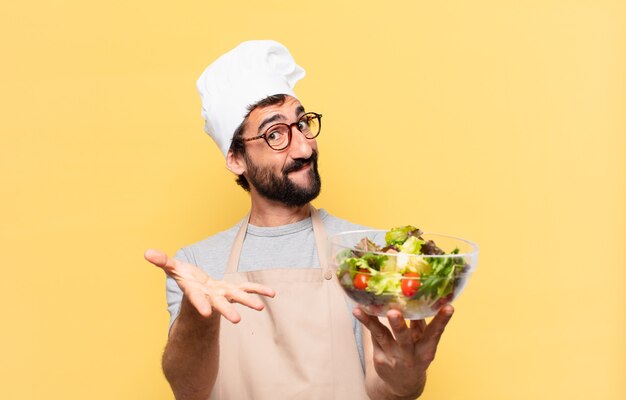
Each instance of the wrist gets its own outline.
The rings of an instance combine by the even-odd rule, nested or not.
[[[221,314],[213,310],[210,316],[207,317],[200,314],[194,306],[189,301],[185,295],[183,297],[179,314],[178,319],[184,321],[184,325],[204,330],[208,329],[213,330],[219,329],[220,319]]]
[[[414,400],[421,396],[425,387],[426,379],[426,374],[422,373],[415,381],[411,383],[408,388],[405,381],[404,384],[393,384],[381,380],[381,399],[396,400]]]

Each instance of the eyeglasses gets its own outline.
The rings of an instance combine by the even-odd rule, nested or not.
[[[290,144],[292,137],[292,129],[294,126],[308,139],[313,139],[317,137],[321,130],[321,119],[322,115],[312,112],[310,112],[303,115],[297,122],[290,124],[281,123],[273,125],[266,130],[263,134],[250,138],[246,138],[240,139],[244,142],[256,140],[263,138],[271,149],[278,151],[286,149]]]

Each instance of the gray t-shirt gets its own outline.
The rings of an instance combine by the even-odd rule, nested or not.
[[[295,223],[276,227],[260,227],[249,224],[240,257],[238,271],[242,272],[256,270],[280,268],[307,268],[320,266],[312,225],[311,217]],[[221,280],[224,274],[232,245],[241,224],[239,223],[231,228],[189,246],[183,248],[176,253],[175,259],[198,266],[214,279]],[[345,231],[369,229],[363,226],[356,225],[328,214],[323,208],[318,211],[328,235]],[[182,296],[182,292],[174,280],[168,276],[166,284],[168,309],[170,314],[170,328],[179,313]],[[362,335],[360,324],[353,316],[353,329],[362,365],[363,365]]]

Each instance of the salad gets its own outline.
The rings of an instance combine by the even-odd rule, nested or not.
[[[458,288],[463,286],[471,266],[459,254],[458,247],[446,254],[434,241],[423,238],[424,233],[414,226],[409,225],[391,229],[384,235],[385,245],[381,247],[368,237],[362,238],[355,247],[338,252],[336,259],[338,281],[351,298],[364,306],[367,312],[380,315],[390,308],[395,308],[405,311],[405,315],[431,315],[445,304],[452,301]]]

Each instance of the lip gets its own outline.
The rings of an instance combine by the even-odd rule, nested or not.
[[[312,165],[311,161],[310,163],[308,163],[299,169],[294,171],[289,172],[288,174],[296,173],[305,172],[311,169]]]

